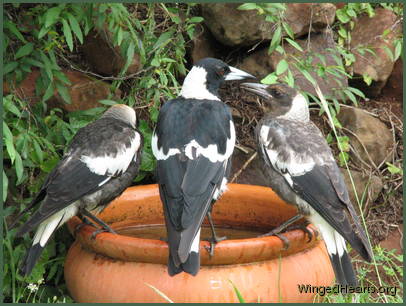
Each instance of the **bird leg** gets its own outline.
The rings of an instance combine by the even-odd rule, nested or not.
[[[217,243],[226,239],[228,238],[226,236],[220,237],[217,236],[210,211],[208,213],[207,211],[207,216],[211,229],[212,233],[212,237],[208,240],[210,244],[210,247],[205,247],[209,254],[210,258],[214,255],[214,248]]]
[[[284,223],[271,231],[265,234],[257,236],[258,237],[276,236],[282,240],[284,245],[284,248],[285,250],[289,248],[290,244],[289,240],[285,237],[279,234],[283,232],[287,229],[287,228],[295,222],[299,220],[304,217],[302,215],[298,214],[284,222]]]
[[[103,232],[107,232],[106,231],[114,234],[118,234],[116,232],[103,221],[85,209],[83,208],[82,207],[81,212],[82,214],[96,223],[101,226],[101,229],[96,230],[92,233],[91,238],[91,239],[95,239],[97,235]]]
[[[79,213],[78,217],[82,222],[75,227],[74,232],[74,234],[75,238],[77,234],[83,226],[88,225],[95,227],[96,227],[94,223],[88,220],[89,219],[85,217],[80,214]]]

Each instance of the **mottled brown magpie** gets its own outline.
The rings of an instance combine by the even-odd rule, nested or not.
[[[36,229],[32,245],[23,260],[20,270],[21,275],[30,274],[43,249],[55,231],[73,216],[78,215],[89,222],[89,218],[107,230],[112,231],[107,225],[93,214],[101,211],[128,187],[137,174],[140,164],[143,139],[136,127],[136,115],[134,109],[122,104],[118,104],[111,107],[97,120],[78,130],[62,159],[51,172],[38,193],[29,205],[19,215],[12,226],[14,226],[20,218],[39,204],[41,205],[20,228],[17,234],[19,236]]]
[[[357,285],[357,280],[346,247],[346,240],[365,260],[370,261],[373,254],[364,230],[350,200],[344,180],[331,151],[320,130],[310,121],[307,101],[297,90],[284,84],[267,85],[251,83],[243,83],[241,87],[263,98],[265,108],[269,110],[257,126],[256,135],[259,152],[265,163],[264,171],[269,179],[269,186],[283,199],[287,202],[297,206],[300,214],[305,217],[318,228],[325,243],[338,283],[342,285]]]
[[[195,276],[199,272],[200,265],[199,245],[201,224],[207,214],[212,225],[210,212],[212,204],[226,188],[227,178],[231,164],[231,157],[235,143],[235,131],[230,109],[218,98],[218,90],[223,81],[247,78],[254,78],[249,74],[230,66],[220,60],[211,58],[205,58],[196,63],[185,78],[180,94],[177,98],[166,102],[162,107],[159,114],[157,126],[152,137],[152,148],[157,161],[157,174],[161,199],[163,203],[170,252],[168,262],[168,272],[171,276],[184,271]],[[218,237],[213,233],[213,240],[218,241]]]

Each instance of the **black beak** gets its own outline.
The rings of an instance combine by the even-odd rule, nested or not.
[[[257,83],[244,83],[240,84],[241,88],[248,90],[248,91],[256,94],[263,98],[267,99],[271,99],[272,97],[266,89],[267,89],[268,85]]]

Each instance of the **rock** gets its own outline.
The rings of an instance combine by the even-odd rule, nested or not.
[[[206,24],[216,39],[223,44],[229,46],[250,46],[262,40],[271,40],[273,35],[274,28],[274,24],[266,21],[264,15],[258,15],[256,10],[241,11],[236,8],[241,4],[231,3],[211,3],[209,4],[201,4],[202,12]],[[335,5],[328,3],[319,3],[315,4],[307,3],[290,3],[286,5],[285,18],[296,36],[300,36],[309,32],[311,19],[312,21],[312,31],[318,31],[333,23],[335,15]]]
[[[311,26],[311,32],[319,32],[326,28],[326,27],[334,22],[335,16],[336,6],[331,3],[287,3],[287,9],[285,15],[286,22],[291,26],[296,38],[309,33],[310,24]]]
[[[286,57],[275,51],[269,56],[267,48],[257,51],[246,58],[238,67],[260,78],[264,77],[275,70],[278,63],[285,58],[288,62],[295,80],[295,84],[298,89],[309,92],[316,96],[313,86],[293,64],[297,62],[292,58],[294,57],[305,60],[310,55],[314,53],[319,53],[325,57],[326,65],[338,65],[332,55],[332,50],[326,50],[335,48],[335,44],[331,35],[328,31],[323,33],[315,34],[310,35],[309,51],[301,52],[289,44],[285,44]],[[340,79],[341,85],[336,78],[330,75],[327,77],[319,77],[314,68],[310,73],[317,82],[321,90],[326,97],[333,96],[340,98],[334,94],[333,88],[340,86],[346,87],[348,83],[348,79],[344,76]],[[308,39],[297,39],[296,42],[301,46],[303,50],[307,50]],[[312,67],[322,63],[319,57],[313,56],[312,61]]]
[[[59,107],[69,112],[89,109],[102,106],[98,101],[108,98],[110,93],[110,86],[108,83],[98,80],[96,80],[82,73],[75,71],[63,71],[70,81],[69,91],[71,98],[71,104],[65,103],[61,97],[56,92],[54,97],[50,99],[50,102]],[[114,95],[113,100],[120,98],[121,93],[118,89]]]
[[[377,176],[373,175],[370,176],[361,172],[353,170],[349,170],[353,179],[357,195],[359,200],[362,204],[362,208],[366,205],[374,202],[378,197],[383,188],[383,183],[381,179]],[[356,209],[359,211],[354,189],[351,182],[347,169],[341,169],[342,175],[343,173],[345,183],[347,187],[351,201]],[[364,199],[362,202],[363,196],[364,194]]]
[[[76,71],[62,70],[72,84],[69,86],[69,93],[71,97],[71,104],[67,104],[60,96],[56,90],[53,97],[51,97],[46,103],[51,107],[58,107],[69,112],[103,106],[97,101],[109,98],[110,90],[110,86],[109,84],[92,78],[82,73]],[[7,83],[3,83],[3,92],[6,94],[13,93],[17,95],[18,97],[27,101],[32,105],[39,101],[40,99],[36,94],[35,87],[35,83],[40,74],[38,70],[32,70],[14,91]],[[113,98],[120,98],[121,93],[118,89]]]
[[[192,45],[189,51],[189,53],[193,63],[195,63],[199,60],[206,57],[210,57],[217,58],[217,53],[215,40],[210,32],[206,27],[202,25],[201,27],[197,27],[195,34],[192,41]]]
[[[269,186],[266,176],[262,172],[263,167],[264,167],[262,159],[257,155],[239,175],[233,183],[246,184],[264,186]],[[231,173],[229,179],[231,180],[234,176],[243,166],[255,152],[251,150],[247,153],[241,151],[240,149],[236,148],[233,153],[232,160],[232,166]]]
[[[356,20],[354,28],[351,34],[352,38],[350,46],[354,51],[355,61],[351,68],[355,77],[351,84],[360,89],[369,97],[377,97],[385,85],[393,69],[394,64],[384,48],[387,47],[394,53],[395,48],[394,43],[397,38],[401,35],[401,23],[392,11],[381,8],[375,10],[376,15],[371,18],[366,15],[362,16]],[[368,86],[361,80],[364,74],[368,75],[373,79],[372,85]],[[362,54],[356,49],[367,47],[372,49],[377,55],[366,52]],[[389,30],[389,33],[383,37],[384,30]]]
[[[375,165],[378,166],[382,163],[390,160],[390,152],[394,146],[392,134],[383,122],[360,109],[355,108],[343,107],[337,117],[343,127],[348,129],[358,136],[356,137],[350,133],[346,133],[350,139],[350,144],[357,153],[352,152],[350,153],[352,160],[362,168],[363,164],[356,155],[359,155],[367,164],[371,165],[371,162],[360,141],[362,142],[368,152],[370,157]]]
[[[113,46],[110,38],[112,34],[108,31],[97,30],[92,30],[85,38],[81,49],[85,56],[87,61],[91,66],[93,71],[106,76],[117,76],[126,63],[126,59],[121,55],[119,46]],[[127,75],[133,74],[139,71],[142,67],[139,54],[135,53],[132,61],[126,72]]]
[[[403,253],[403,224],[399,224],[397,229],[394,230],[390,232],[386,239],[380,242],[379,244],[381,247],[386,249],[390,251],[391,250],[395,250],[395,254],[400,255],[404,254]]]
[[[389,78],[388,79],[386,84],[382,91],[382,95],[386,98],[395,100],[396,102],[403,103],[403,62],[401,58],[400,58],[394,63],[394,68]]]

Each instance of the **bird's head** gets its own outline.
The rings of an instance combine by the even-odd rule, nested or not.
[[[247,78],[256,78],[250,74],[231,66],[220,60],[213,58],[204,58],[195,63],[185,79],[182,87],[181,96],[185,98],[194,99],[211,99],[218,100],[218,90],[223,81],[240,80]]]
[[[117,119],[125,122],[130,125],[134,128],[136,127],[136,114],[133,108],[130,107],[124,104],[116,104],[112,106],[103,114],[102,118],[103,117],[108,117]]]
[[[291,120],[308,121],[309,119],[309,114],[308,103],[302,94],[295,89],[285,84],[277,84],[267,85],[256,83],[242,83],[240,87],[255,94],[263,99],[265,111],[272,117],[282,118]]]

